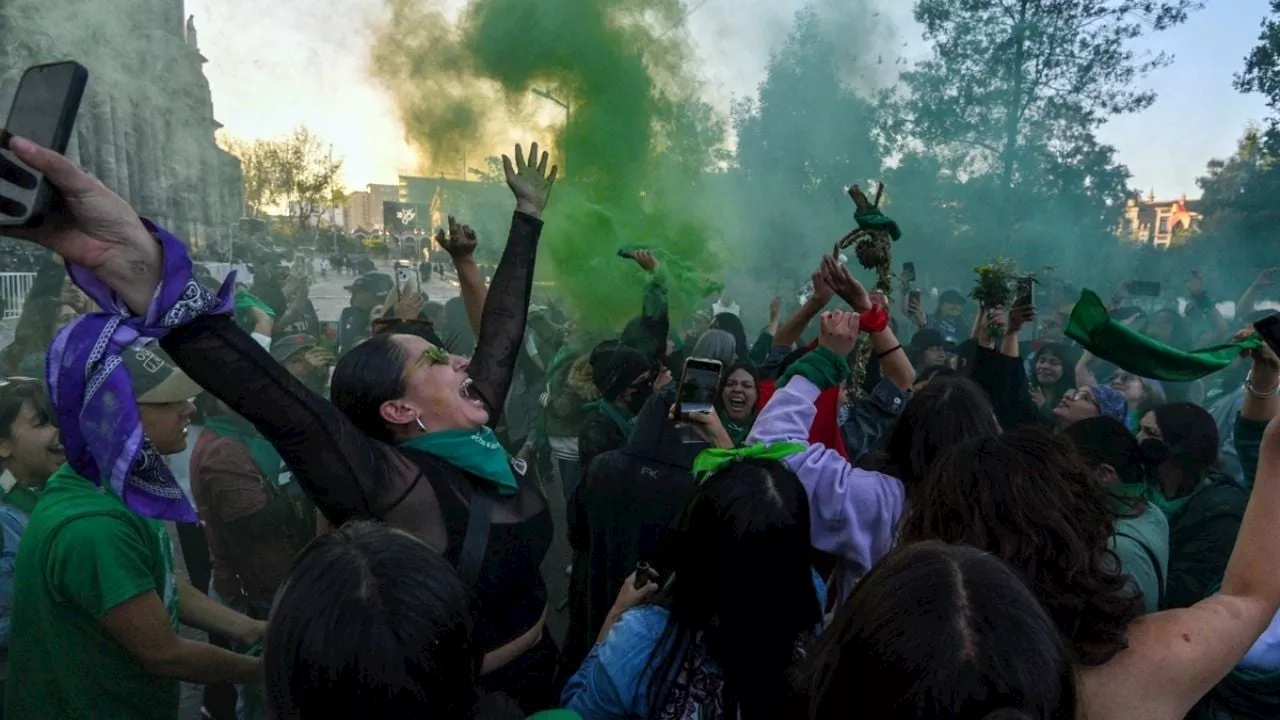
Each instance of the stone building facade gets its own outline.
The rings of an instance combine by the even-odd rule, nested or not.
[[[225,243],[231,226],[243,213],[243,188],[240,161],[216,145],[214,135],[220,124],[214,119],[211,95],[193,19],[184,20],[183,0],[8,0],[0,5],[0,119],[6,114],[22,70],[29,65],[74,58],[90,70],[90,83],[67,154],[133,205],[140,214],[164,225],[196,247]],[[77,21],[77,9],[87,14]]]

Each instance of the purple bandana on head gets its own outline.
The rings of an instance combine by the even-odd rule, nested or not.
[[[67,262],[67,270],[72,279],[103,311],[80,317],[57,334],[46,359],[46,375],[50,396],[57,416],[68,463],[80,476],[114,491],[128,507],[144,517],[190,523],[198,521],[196,513],[154,445],[143,433],[131,378],[120,357],[123,350],[142,338],[162,338],[168,331],[205,315],[232,313],[234,272],[227,278],[216,297],[195,280],[185,246],[169,232],[143,220],[163,250],[163,277],[144,318],[134,315],[107,285],[83,268]]]

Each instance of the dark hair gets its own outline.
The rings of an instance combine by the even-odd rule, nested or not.
[[[971,545],[993,553],[1019,572],[1074,649],[1078,661],[1087,667],[1104,664],[1126,647],[1125,635],[1128,624],[1143,612],[1141,595],[1133,592],[1109,544],[1115,528],[1114,494],[1088,470],[1068,441],[1036,428],[1021,428],[1003,435],[967,440],[943,452],[910,503],[902,525],[902,542],[932,539]]]
[[[25,302],[16,324],[12,343],[0,353],[3,375],[17,375],[23,358],[34,354],[46,352],[55,334],[54,328],[62,302],[58,297],[34,297]]]
[[[1072,657],[1056,626],[1032,593],[1009,567],[992,555],[970,547],[934,542],[921,542],[897,547],[872,568],[837,612],[832,624],[818,639],[795,676],[800,704],[790,716],[819,720],[844,720],[864,713],[869,698],[878,698],[875,716],[918,720],[1020,718],[1032,720],[1074,720],[1077,702]]]
[[[388,442],[393,440],[393,434],[381,414],[381,404],[404,396],[406,390],[404,378],[405,366],[408,360],[405,350],[396,342],[394,334],[377,334],[349,350],[338,360],[332,376],[330,389],[331,401],[340,410],[367,436]]]
[[[740,360],[747,360],[750,346],[744,326],[741,320],[737,315],[730,313],[718,313],[713,319],[709,329],[720,329],[733,336],[737,347],[736,357]]]
[[[935,458],[945,449],[968,438],[997,436],[1001,431],[990,402],[982,389],[966,377],[935,377],[934,380],[913,396],[889,434],[886,446],[887,464],[880,470],[901,480],[910,495],[913,487],[924,478]]]
[[[1120,422],[1112,418],[1099,416],[1079,421],[1062,429],[1062,433],[1072,441],[1078,453],[1087,466],[1096,471],[1101,466],[1106,465],[1112,468],[1120,482],[1128,484],[1145,483],[1150,477],[1151,470],[1163,460],[1163,454],[1158,452],[1151,441],[1140,444],[1132,433]]]
[[[690,659],[694,638],[701,633],[710,658],[724,671],[726,716],[734,717],[736,707],[747,720],[780,718],[787,695],[787,672],[793,663],[798,645],[821,623],[822,609],[811,577],[809,499],[797,476],[780,462],[743,461],[709,477],[697,488],[674,531],[668,569],[675,577],[658,599],[671,611],[668,622],[647,664],[649,717],[660,716],[677,671]]]
[[[397,718],[416,717],[471,718],[478,699],[479,651],[471,645],[470,594],[447,561],[415,537],[378,523],[356,521],[317,539],[302,551],[278,596],[263,641],[263,678],[270,716],[288,718],[356,716]]]
[[[40,379],[20,377],[11,377],[6,379],[0,379],[0,440],[10,439],[10,433],[13,425],[25,404],[30,403],[38,418],[43,423],[56,423],[56,413],[53,412],[44,383]]]
[[[915,384],[932,381],[933,379],[961,377],[961,373],[958,371],[945,365],[939,365],[924,369],[918,373],[914,381]]]
[[[1203,477],[1206,471],[1217,462],[1221,444],[1217,426],[1210,414],[1200,406],[1189,403],[1172,403],[1159,406],[1151,410],[1160,430],[1161,442],[1169,453],[1165,463],[1178,471],[1180,480],[1176,497],[1190,492]]]

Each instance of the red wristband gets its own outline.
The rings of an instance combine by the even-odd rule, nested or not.
[[[860,314],[860,329],[870,334],[876,334],[885,330],[889,324],[889,316],[883,307],[878,305],[873,305],[872,309]]]

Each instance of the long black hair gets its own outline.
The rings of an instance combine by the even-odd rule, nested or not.
[[[821,623],[822,610],[811,576],[809,499],[797,476],[781,462],[743,461],[709,477],[697,488],[674,532],[668,566],[674,577],[657,601],[670,609],[669,621],[654,648],[642,677],[648,680],[649,718],[660,717],[677,673],[698,651],[693,642],[700,635],[710,659],[724,671],[726,716],[735,717],[734,707],[745,720],[782,718],[788,687],[786,674],[803,639]]]
[[[404,376],[408,359],[406,351],[397,343],[393,334],[376,334],[346,352],[338,361],[331,380],[330,391],[332,403],[340,410],[367,436],[389,442],[393,440],[392,432],[380,412],[383,403],[403,397],[406,391]]]
[[[986,393],[969,379],[958,376],[945,377],[935,376],[929,384],[913,396],[889,434],[884,455],[879,458],[878,466],[873,462],[872,468],[902,480],[909,497],[913,490],[924,478],[935,458],[947,448],[968,438],[997,436],[1001,429]]]
[[[999,717],[1029,720],[1074,720],[1077,704],[1072,657],[1056,626],[1018,576],[1000,560],[975,548],[932,541],[899,546],[872,568],[837,612],[832,624],[818,639],[795,675],[798,703],[788,717],[815,720],[843,720],[863,715],[871,702],[876,717],[928,720],[974,720]]]
[[[317,539],[302,552],[276,600],[263,641],[263,680],[271,718],[369,717],[374,718],[523,718],[510,703],[482,703],[477,684],[481,655],[471,642],[470,594],[447,561],[416,538],[377,522],[354,522]]]

